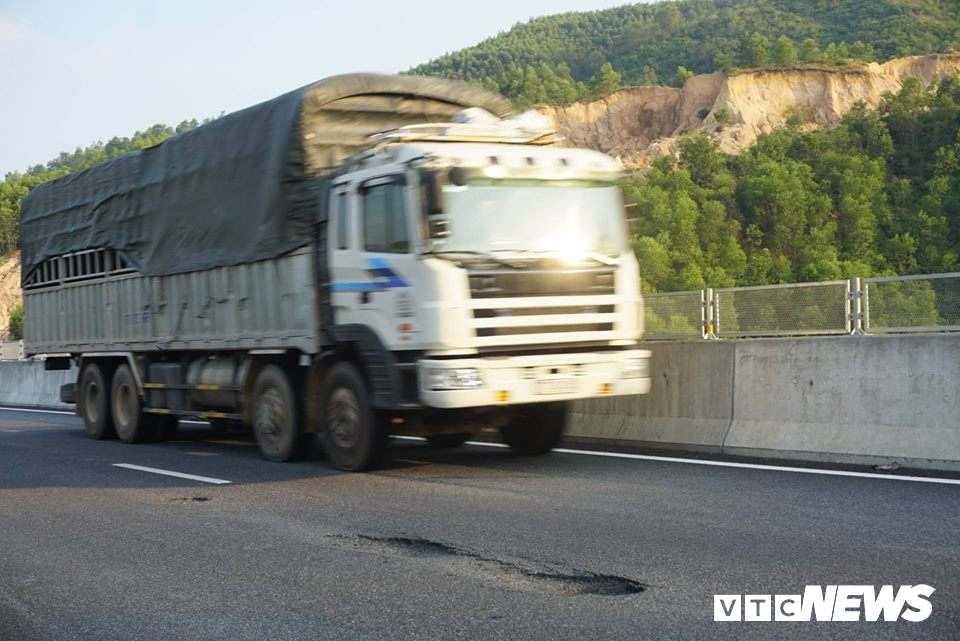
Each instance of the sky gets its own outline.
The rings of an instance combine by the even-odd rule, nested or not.
[[[275,0],[260,3],[241,0],[124,0],[0,0],[0,176],[44,163],[67,151],[119,136],[127,136],[157,123],[173,125],[192,118],[200,119],[243,108],[330,75],[362,71],[394,73],[479,42],[532,17],[572,11],[587,11],[627,4],[626,0],[497,0],[434,2],[415,0]]]

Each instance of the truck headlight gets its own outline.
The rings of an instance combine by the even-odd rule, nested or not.
[[[644,378],[649,377],[650,368],[649,359],[644,359],[632,360],[625,363],[621,372],[621,378]]]
[[[428,369],[427,376],[428,385],[430,390],[451,390],[474,389],[484,386],[479,370],[475,368],[445,368],[441,369]]]

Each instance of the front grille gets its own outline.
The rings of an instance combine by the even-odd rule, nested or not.
[[[533,334],[567,333],[574,332],[588,332],[611,331],[613,328],[613,323],[597,323],[593,324],[565,325],[552,325],[521,327],[477,328],[477,335],[480,337],[503,336],[515,336]]]
[[[474,309],[474,318],[500,318],[520,316],[535,316],[561,314],[584,313],[611,313],[615,311],[614,305],[579,305],[573,306],[565,306],[517,308],[506,307],[500,308],[495,307]]]
[[[554,344],[577,342],[603,343],[614,337],[618,299],[615,289],[615,267],[602,266],[594,268],[569,269],[473,270],[468,273],[472,298],[473,316],[472,323],[478,347],[500,349],[519,345]]]
[[[608,267],[600,268],[568,269],[546,269],[470,271],[469,278],[472,298],[480,298],[610,294],[614,293],[615,269]]]

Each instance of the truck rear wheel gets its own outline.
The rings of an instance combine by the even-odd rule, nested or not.
[[[142,410],[142,404],[132,372],[126,363],[118,367],[113,378],[111,397],[111,402],[114,424],[118,438],[127,443],[140,443],[157,439],[158,424],[152,417],[145,414]]]
[[[293,387],[285,371],[276,365],[266,365],[258,374],[254,385],[252,415],[252,427],[261,452],[266,459],[277,462],[291,461],[300,458],[306,451],[307,436],[301,430],[299,405],[295,396]]]
[[[545,455],[559,444],[565,430],[568,418],[568,408],[566,403],[551,403],[524,406],[512,420],[500,429],[503,440],[518,455]]]
[[[362,471],[381,464],[384,460],[388,445],[387,430],[370,405],[365,382],[355,366],[347,362],[340,362],[332,367],[324,384],[321,403],[322,421],[319,436],[330,462],[339,469],[347,471]]]
[[[78,399],[78,407],[83,418],[86,432],[89,438],[97,440],[112,438],[116,436],[110,409],[110,391],[108,387],[104,370],[99,364],[89,363],[84,368],[80,380]]]

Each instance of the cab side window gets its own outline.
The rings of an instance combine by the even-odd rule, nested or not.
[[[347,209],[347,192],[341,192],[336,197],[334,205],[334,212],[336,223],[337,249],[346,249],[350,246],[349,237],[349,221]]]
[[[396,183],[388,183],[368,187],[362,190],[362,201],[364,250],[372,252],[405,253],[410,249],[403,195],[403,185]]]

